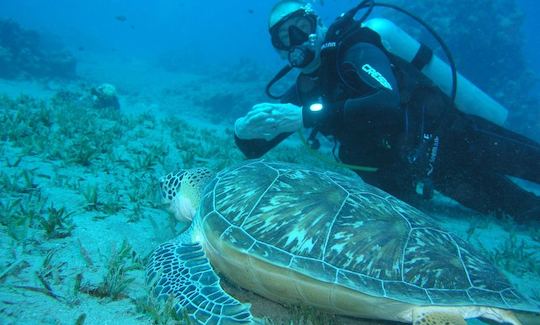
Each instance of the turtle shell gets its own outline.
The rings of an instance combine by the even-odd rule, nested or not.
[[[198,216],[215,234],[238,249],[279,267],[288,268],[320,281],[338,284],[365,294],[420,305],[437,305],[460,306],[480,305],[535,312],[540,309],[514,289],[507,280],[490,262],[480,255],[466,242],[446,231],[442,230],[425,214],[390,195],[356,178],[298,165],[258,161],[249,161],[220,172],[206,188]]]

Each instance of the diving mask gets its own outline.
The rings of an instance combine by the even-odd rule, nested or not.
[[[272,45],[277,49],[287,51],[308,41],[309,35],[316,33],[317,27],[317,17],[311,10],[302,8],[283,17],[280,21],[270,28],[270,32],[272,40]]]

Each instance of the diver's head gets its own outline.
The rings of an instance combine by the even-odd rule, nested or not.
[[[319,64],[319,51],[326,32],[326,29],[319,18],[312,9],[310,4],[300,0],[280,0],[273,8],[270,14],[269,21],[269,29],[272,40],[272,44],[280,54],[282,58],[287,58],[292,67],[300,68],[307,72],[311,72],[317,68]]]

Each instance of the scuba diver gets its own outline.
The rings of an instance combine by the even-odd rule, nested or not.
[[[470,208],[484,213],[509,214],[519,221],[540,220],[540,197],[515,184],[508,176],[513,176],[540,184],[540,144],[502,127],[507,110],[459,74],[443,41],[420,19],[406,12],[430,31],[441,45],[448,59],[450,66],[440,59],[426,46],[419,43],[388,20],[379,18],[365,20],[375,5],[392,6],[365,1],[341,16],[327,29],[308,3],[298,0],[282,0],[273,7],[269,20],[269,30],[273,46],[288,63],[267,86],[267,93],[271,98],[280,99],[280,103],[259,103],[235,122],[235,143],[247,158],[258,158],[295,132],[305,128],[312,129],[307,143],[316,150],[319,145],[317,133],[334,141],[338,163],[351,168],[367,182],[413,205],[421,198],[430,199],[434,189]],[[293,68],[300,69],[295,85],[279,97],[273,94],[270,87]],[[358,10],[369,9],[359,21],[354,18]]]

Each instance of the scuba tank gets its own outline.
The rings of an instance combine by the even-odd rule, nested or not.
[[[499,125],[503,125],[507,118],[508,110],[460,74],[457,72],[457,84],[455,101],[455,105],[460,111],[481,117]],[[363,26],[375,31],[381,37],[382,43],[386,50],[408,62],[412,63],[414,59],[419,53],[422,47],[421,43],[412,37],[389,20],[378,18],[374,18],[365,22]],[[448,64],[433,54],[430,59],[420,70],[423,74],[431,80],[447,95],[451,96],[452,81],[451,78],[451,69]]]

